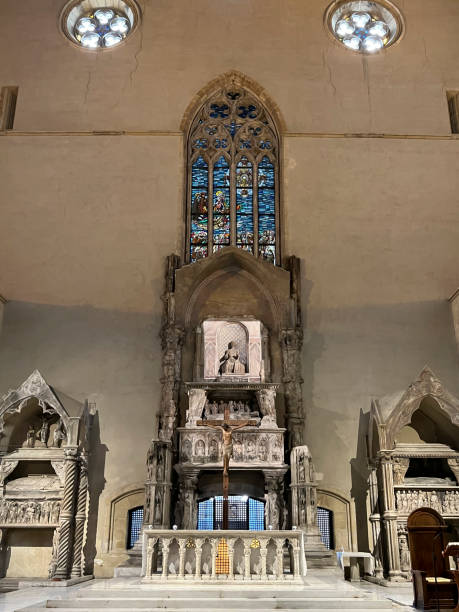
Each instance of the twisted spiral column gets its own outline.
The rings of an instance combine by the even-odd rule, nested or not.
[[[74,448],[66,448],[64,452],[65,454],[65,477],[64,492],[60,515],[59,532],[59,539],[57,559],[57,566],[54,578],[61,579],[68,579],[69,567],[71,558],[73,535],[74,519],[75,501],[78,483],[78,449]]]
[[[83,557],[82,553],[84,536],[84,531],[86,519],[86,512],[88,485],[87,462],[85,457],[81,457],[79,461],[80,465],[80,472],[75,520],[75,531],[73,547],[73,564],[71,572],[71,577],[80,577],[82,574],[82,561]]]

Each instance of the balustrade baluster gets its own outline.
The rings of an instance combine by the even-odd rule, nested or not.
[[[281,541],[276,541],[276,567],[275,571],[276,575],[279,580],[283,579],[283,540],[279,540]]]
[[[267,577],[267,546],[268,542],[264,539],[260,539],[260,544],[261,566],[261,579],[266,581]]]
[[[186,546],[187,539],[183,538],[182,537],[179,541],[179,574],[178,574],[180,578],[183,578],[185,573],[185,558],[186,550],[185,546]]]
[[[211,578],[214,579],[216,578],[216,557],[217,553],[218,541],[216,538],[212,538],[211,542],[212,558],[212,571]]]
[[[235,540],[233,539],[228,539],[227,542],[228,546],[229,564],[229,568],[228,579],[233,581],[234,577],[234,554]]]
[[[199,580],[202,580],[201,569],[202,552],[202,548],[204,541],[204,540],[200,538],[196,538],[195,541],[196,546],[195,553],[196,564],[195,573],[195,578]]]
[[[251,543],[251,539],[247,540],[245,538],[244,543],[244,579],[249,580],[251,576],[250,560],[251,556],[251,549],[250,545]]]
[[[292,543],[293,551],[293,560],[294,558],[293,565],[293,573],[294,577],[298,577],[300,573],[299,570],[299,551],[300,549],[298,540],[295,538]]]
[[[169,547],[171,540],[172,539],[165,538],[162,542],[162,552],[163,556],[162,571],[162,577],[167,580],[168,572],[168,563],[169,551]]]

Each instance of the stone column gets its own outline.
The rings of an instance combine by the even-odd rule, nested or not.
[[[183,510],[183,516],[181,528],[191,530],[197,528],[197,495],[196,493],[198,477],[198,471],[194,470],[190,471],[188,470],[185,472],[180,472],[180,490],[179,495]]]
[[[265,478],[266,497],[265,512],[265,529],[271,524],[274,530],[278,530],[280,527],[280,522],[283,515],[284,502],[283,497],[283,482],[284,474],[285,473],[271,470],[263,470]]]
[[[301,351],[303,339],[303,333],[300,326],[293,328],[289,328],[281,330],[280,335],[282,351],[283,365],[283,374],[284,392],[286,404],[287,429],[289,433],[289,448],[291,449],[302,444],[304,435],[304,415],[303,410],[302,387],[303,380],[301,366]]]
[[[74,532],[75,503],[78,485],[78,448],[68,447],[64,449],[65,461],[65,481],[63,498],[60,515],[58,552],[57,557],[57,566],[54,578],[67,579],[69,575],[70,566],[72,554],[72,548]]]
[[[169,441],[153,440],[150,447],[147,458],[147,478],[145,486],[145,502],[144,517],[143,521],[144,525],[151,525],[156,528],[166,529],[170,528],[170,515],[171,493],[172,482],[171,478],[172,468],[172,443]]]
[[[75,534],[73,548],[73,565],[71,573],[71,577],[80,577],[84,571],[83,562],[83,548],[84,532],[86,520],[86,514],[88,487],[87,459],[83,455],[79,460],[80,471],[77,499],[75,522]]]
[[[307,556],[314,555],[315,561],[319,563],[319,556],[321,560],[320,564],[326,564],[327,559],[331,560],[331,552],[326,549],[321,540],[320,533],[317,523],[317,484],[313,465],[311,455],[307,446],[304,445],[293,448],[290,455],[291,472],[292,523],[305,532],[305,547]]]
[[[382,507],[383,513],[382,518],[384,529],[387,558],[388,576],[389,581],[398,581],[403,580],[400,568],[400,557],[398,544],[397,527],[397,512],[395,506],[395,501],[393,481],[393,469],[391,452],[381,450],[378,454],[379,460],[379,466],[380,480],[382,487]]]
[[[375,559],[375,576],[378,578],[383,578],[382,556],[381,545],[381,517],[379,509],[379,499],[377,477],[377,471],[375,467],[372,467],[370,472],[369,481],[369,493],[371,509],[371,513],[369,518],[371,525],[372,531],[373,549],[372,553]]]

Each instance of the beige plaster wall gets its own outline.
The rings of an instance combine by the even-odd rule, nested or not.
[[[459,351],[459,290],[457,290],[450,299],[451,308],[453,319],[455,333],[457,345]]]
[[[0,394],[5,393],[9,388],[18,386],[35,368],[39,369],[48,383],[68,396],[81,401],[88,399],[96,405],[97,414],[92,433],[92,449],[90,461],[90,519],[86,552],[91,562],[99,553],[107,552],[110,530],[110,510],[112,501],[118,498],[121,489],[125,492],[131,487],[137,494],[146,476],[145,464],[148,447],[157,425],[155,417],[159,402],[159,343],[156,338],[159,323],[152,316],[98,310],[88,307],[69,308],[10,302],[6,307],[0,354]],[[115,536],[119,539],[126,533],[126,525],[120,528],[123,518],[118,514]],[[132,506],[141,504],[142,495],[137,495]]]
[[[203,0],[197,2],[157,0],[140,0],[143,13],[142,25],[123,47],[99,55],[77,49],[58,31],[57,22],[64,0],[24,0],[20,5],[14,0],[4,0],[1,10],[3,32],[0,38],[0,56],[10,58],[0,67],[0,83],[20,86],[15,129],[24,130],[149,130],[177,130],[182,116],[192,96],[219,73],[235,68],[258,80],[276,100],[291,132],[344,132],[449,133],[445,89],[457,89],[459,85],[457,14],[457,0],[442,0],[440,11],[438,0],[398,0],[406,21],[406,35],[401,43],[381,55],[365,58],[346,51],[331,39],[322,23],[328,0],[311,0],[307,2],[267,0],[230,1],[224,4]]]

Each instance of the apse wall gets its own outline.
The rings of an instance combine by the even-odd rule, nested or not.
[[[0,338],[0,395],[20,385],[34,369],[38,368],[45,379],[55,390],[81,402],[89,400],[92,410],[97,410],[92,432],[89,466],[90,479],[90,511],[87,554],[90,569],[96,559],[95,571],[99,575],[111,575],[114,566],[128,557],[118,550],[117,538],[126,539],[127,509],[143,503],[143,487],[146,476],[146,458],[151,439],[156,431],[160,392],[160,348],[157,336],[159,321],[150,315],[124,313],[84,307],[61,307],[18,302],[10,302],[5,307],[3,332]],[[116,517],[112,511],[112,504],[120,495],[133,492],[132,504],[127,503],[120,527],[115,524],[116,534],[110,524]]]
[[[444,134],[450,132],[445,89],[457,89],[459,77],[457,23],[457,2],[453,0],[432,0],[403,0],[396,1],[406,20],[406,34],[398,44],[379,55],[363,57],[350,52],[331,39],[323,24],[323,17],[330,0],[286,1],[232,0],[223,3],[213,0],[185,1],[141,0],[142,24],[124,45],[100,54],[78,49],[58,31],[58,16],[66,0],[24,0],[19,4],[13,0],[5,0],[2,4],[1,56],[9,59],[0,67],[0,84],[19,85],[16,130],[177,130],[186,108],[196,92],[222,72],[235,68],[258,81],[277,102],[290,132],[383,132],[409,134]]]

